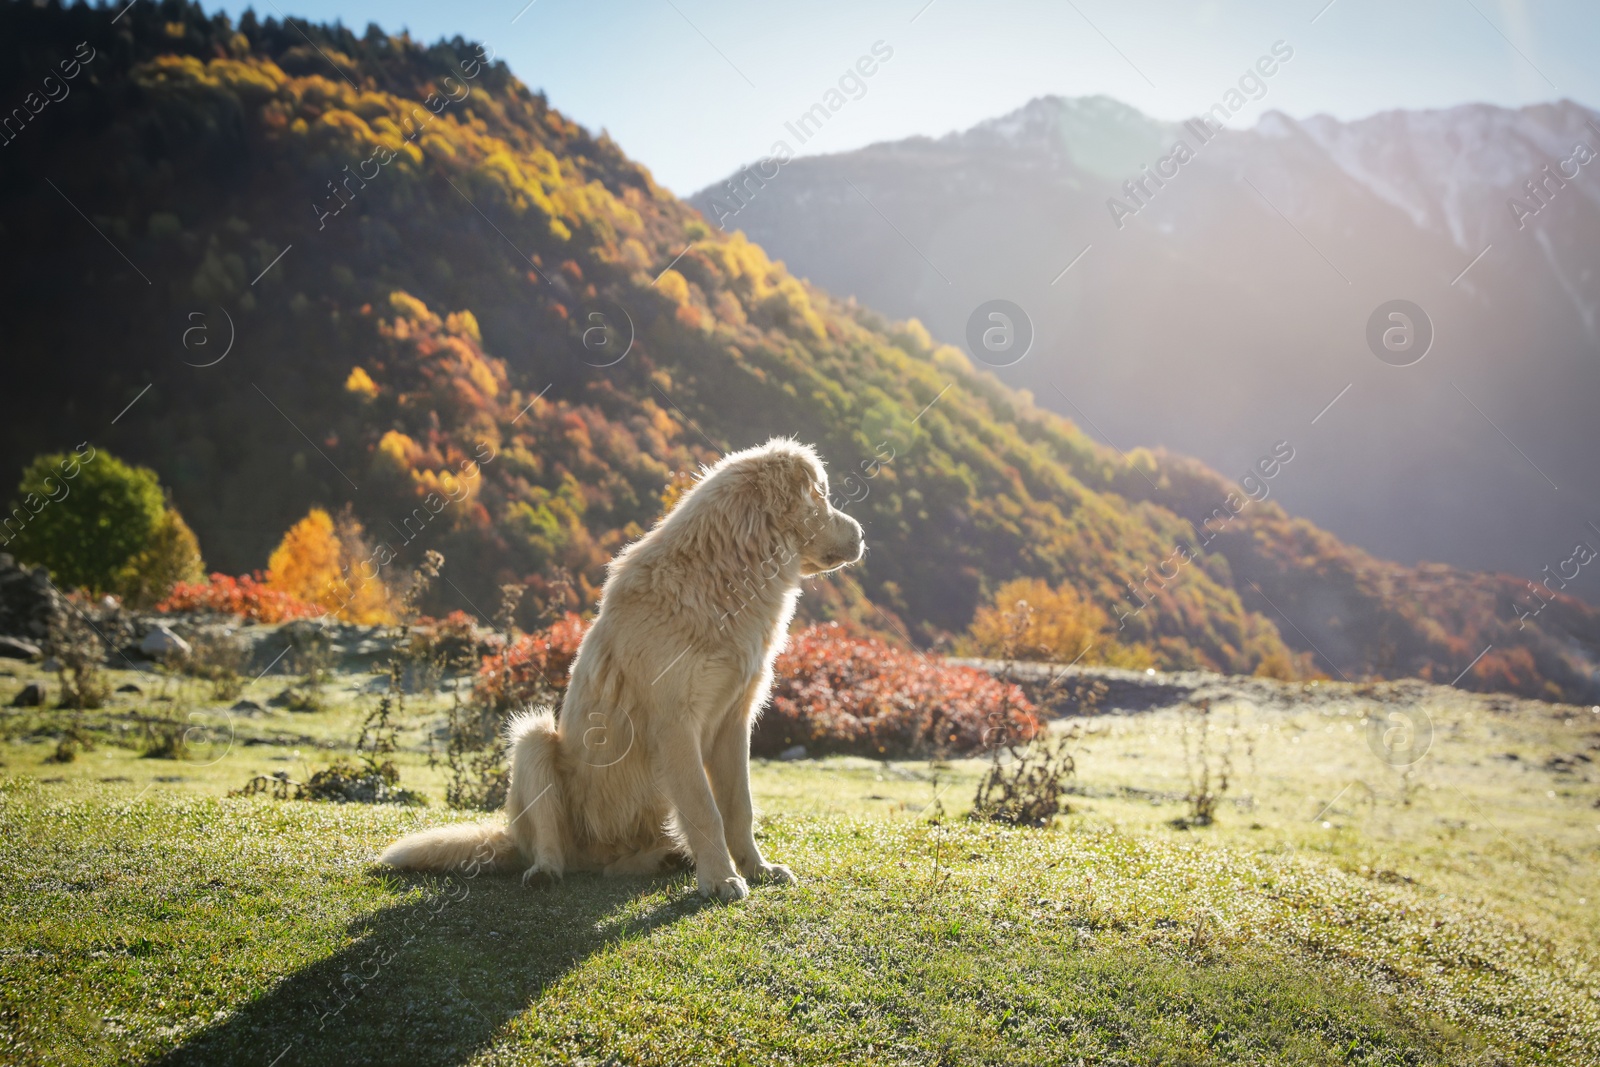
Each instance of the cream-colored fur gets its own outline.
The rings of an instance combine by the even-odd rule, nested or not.
[[[406,870],[524,867],[524,881],[581,870],[623,874],[651,873],[674,854],[692,857],[701,894],[731,901],[747,896],[749,879],[795,880],[788,868],[767,862],[754,839],[749,774],[749,732],[771,686],[773,661],[785,641],[802,578],[855,562],[864,550],[861,527],[829,504],[827,476],[814,450],[786,438],[730,455],[711,467],[654,528],[612,560],[595,622],[581,644],[557,721],[545,708],[521,714],[510,722],[511,777],[505,828],[484,824],[444,827],[408,836],[385,851],[379,862]]]

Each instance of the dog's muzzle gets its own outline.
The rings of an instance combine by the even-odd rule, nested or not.
[[[829,569],[858,562],[864,553],[864,533],[859,523],[848,516],[843,516],[849,527],[849,540],[829,554],[824,562]]]

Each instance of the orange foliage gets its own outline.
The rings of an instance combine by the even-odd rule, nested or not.
[[[1155,658],[1146,647],[1119,645],[1106,613],[1081,595],[1069,582],[1053,588],[1043,580],[1018,578],[1001,585],[989,604],[979,608],[969,629],[968,640],[976,653],[986,657],[1101,664],[1137,669],[1154,666]]]
[[[249,622],[270,624],[320,614],[322,609],[281,591],[270,588],[258,573],[254,576],[247,575],[236,578],[223,574],[212,574],[207,582],[180,582],[175,584],[170,594],[154,607],[160,613],[209,612],[241,616]]]
[[[393,623],[395,619],[391,596],[381,577],[366,578],[361,572],[369,557],[362,551],[360,527],[351,521],[340,531],[325,509],[313,508],[306,517],[291,527],[269,559],[267,584],[270,589],[318,606],[342,620],[368,625]]]

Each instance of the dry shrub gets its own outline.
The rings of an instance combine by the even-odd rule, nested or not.
[[[146,718],[142,720],[146,734],[141,749],[141,754],[143,758],[181,760],[189,756],[188,737],[189,728],[183,723],[170,717],[159,718]]]
[[[47,646],[49,655],[57,661],[61,693],[59,706],[82,710],[102,707],[111,694],[111,686],[102,668],[104,649],[101,635],[84,613],[84,608],[74,599],[67,610],[53,620]]]
[[[335,658],[332,648],[332,639],[320,623],[297,623],[282,630],[289,643],[288,666],[300,676],[298,683],[288,689],[277,698],[288,710],[298,712],[314,712],[322,710],[325,704],[325,689],[332,677]]]
[[[450,806],[462,809],[492,811],[503,808],[509,787],[509,772],[499,731],[505,720],[504,713],[486,713],[483,704],[464,704],[458,697],[452,702],[447,722],[448,738],[444,760],[451,773],[446,789],[446,800]]]
[[[253,776],[241,789],[230,791],[229,796],[270,795],[273,799],[375,804],[379,803],[412,804],[423,802],[420,794],[399,787],[400,771],[391,757],[399,748],[397,719],[404,711],[401,681],[402,663],[397,659],[390,661],[390,687],[363,722],[356,746],[356,761],[341,756],[328,766],[315,772],[307,782],[297,782],[283,772]]]
[[[1218,807],[1230,787],[1234,771],[1233,757],[1236,728],[1228,728],[1223,742],[1219,747],[1214,738],[1210,699],[1202,699],[1184,707],[1181,725],[1181,735],[1188,788],[1185,799],[1189,807],[1188,815],[1174,819],[1174,825],[1183,828],[1211,825],[1215,820]],[[1252,751],[1247,738],[1247,756]]]
[[[837,623],[812,626],[793,636],[776,663],[776,680],[769,709],[762,714],[752,738],[752,752],[772,756],[795,744],[804,744],[810,752],[856,754],[879,758],[971,753],[982,748],[997,727],[1022,740],[1031,739],[1040,727],[1034,707],[1016,686],[1003,683],[980,671],[891,647],[879,639],[849,636]]]
[[[1064,800],[1076,771],[1075,761],[1070,749],[1074,733],[1058,735],[1051,740],[1041,737],[1026,745],[997,745],[992,750],[990,767],[978,786],[970,818],[1000,822],[1021,826],[1043,827],[1057,815],[1071,810]]]
[[[44,762],[62,764],[73,762],[81,751],[91,751],[95,748],[93,735],[82,728],[81,724],[75,723],[68,727],[58,741],[54,751]]]
[[[444,760],[451,773],[446,798],[453,807],[493,811],[503,806],[510,780],[502,734],[511,712],[541,705],[558,706],[566,687],[571,666],[587,626],[580,617],[566,610],[550,625],[532,634],[519,634],[514,623],[529,589],[518,583],[501,587],[501,602],[496,617],[500,650],[482,657],[471,700],[463,702],[457,692],[449,712]],[[544,584],[544,593],[535,592],[534,614],[541,615],[552,606],[568,604],[566,573],[559,569]]]
[[[340,758],[329,766],[314,773],[308,782],[297,782],[281,771],[270,775],[257,775],[239,789],[230,791],[229,796],[247,796],[266,794],[277,800],[303,800],[342,803],[369,803],[417,804],[422,799],[414,792],[397,787],[398,773],[391,762],[385,770],[375,770]]]
[[[250,658],[250,648],[244,641],[231,635],[202,633],[192,636],[190,651],[182,657],[179,667],[185,674],[211,682],[213,700],[234,700],[243,692],[245,681],[244,675]]]
[[[481,658],[481,644],[473,618],[458,609],[442,619],[420,617],[411,628],[407,656],[414,662],[430,664],[440,671],[457,671],[475,667]]]

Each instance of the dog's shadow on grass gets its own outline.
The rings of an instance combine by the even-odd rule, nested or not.
[[[527,888],[514,876],[414,876],[374,873],[399,887],[419,890],[406,901],[364,915],[351,924],[355,942],[286,976],[268,992],[154,1060],[151,1064],[256,1064],[263,1067],[338,1063],[458,1064],[471,1059],[510,1020],[527,1010],[541,992],[591,955],[623,938],[644,934],[708,907],[693,891],[693,878],[617,879],[577,874],[554,886]]]

